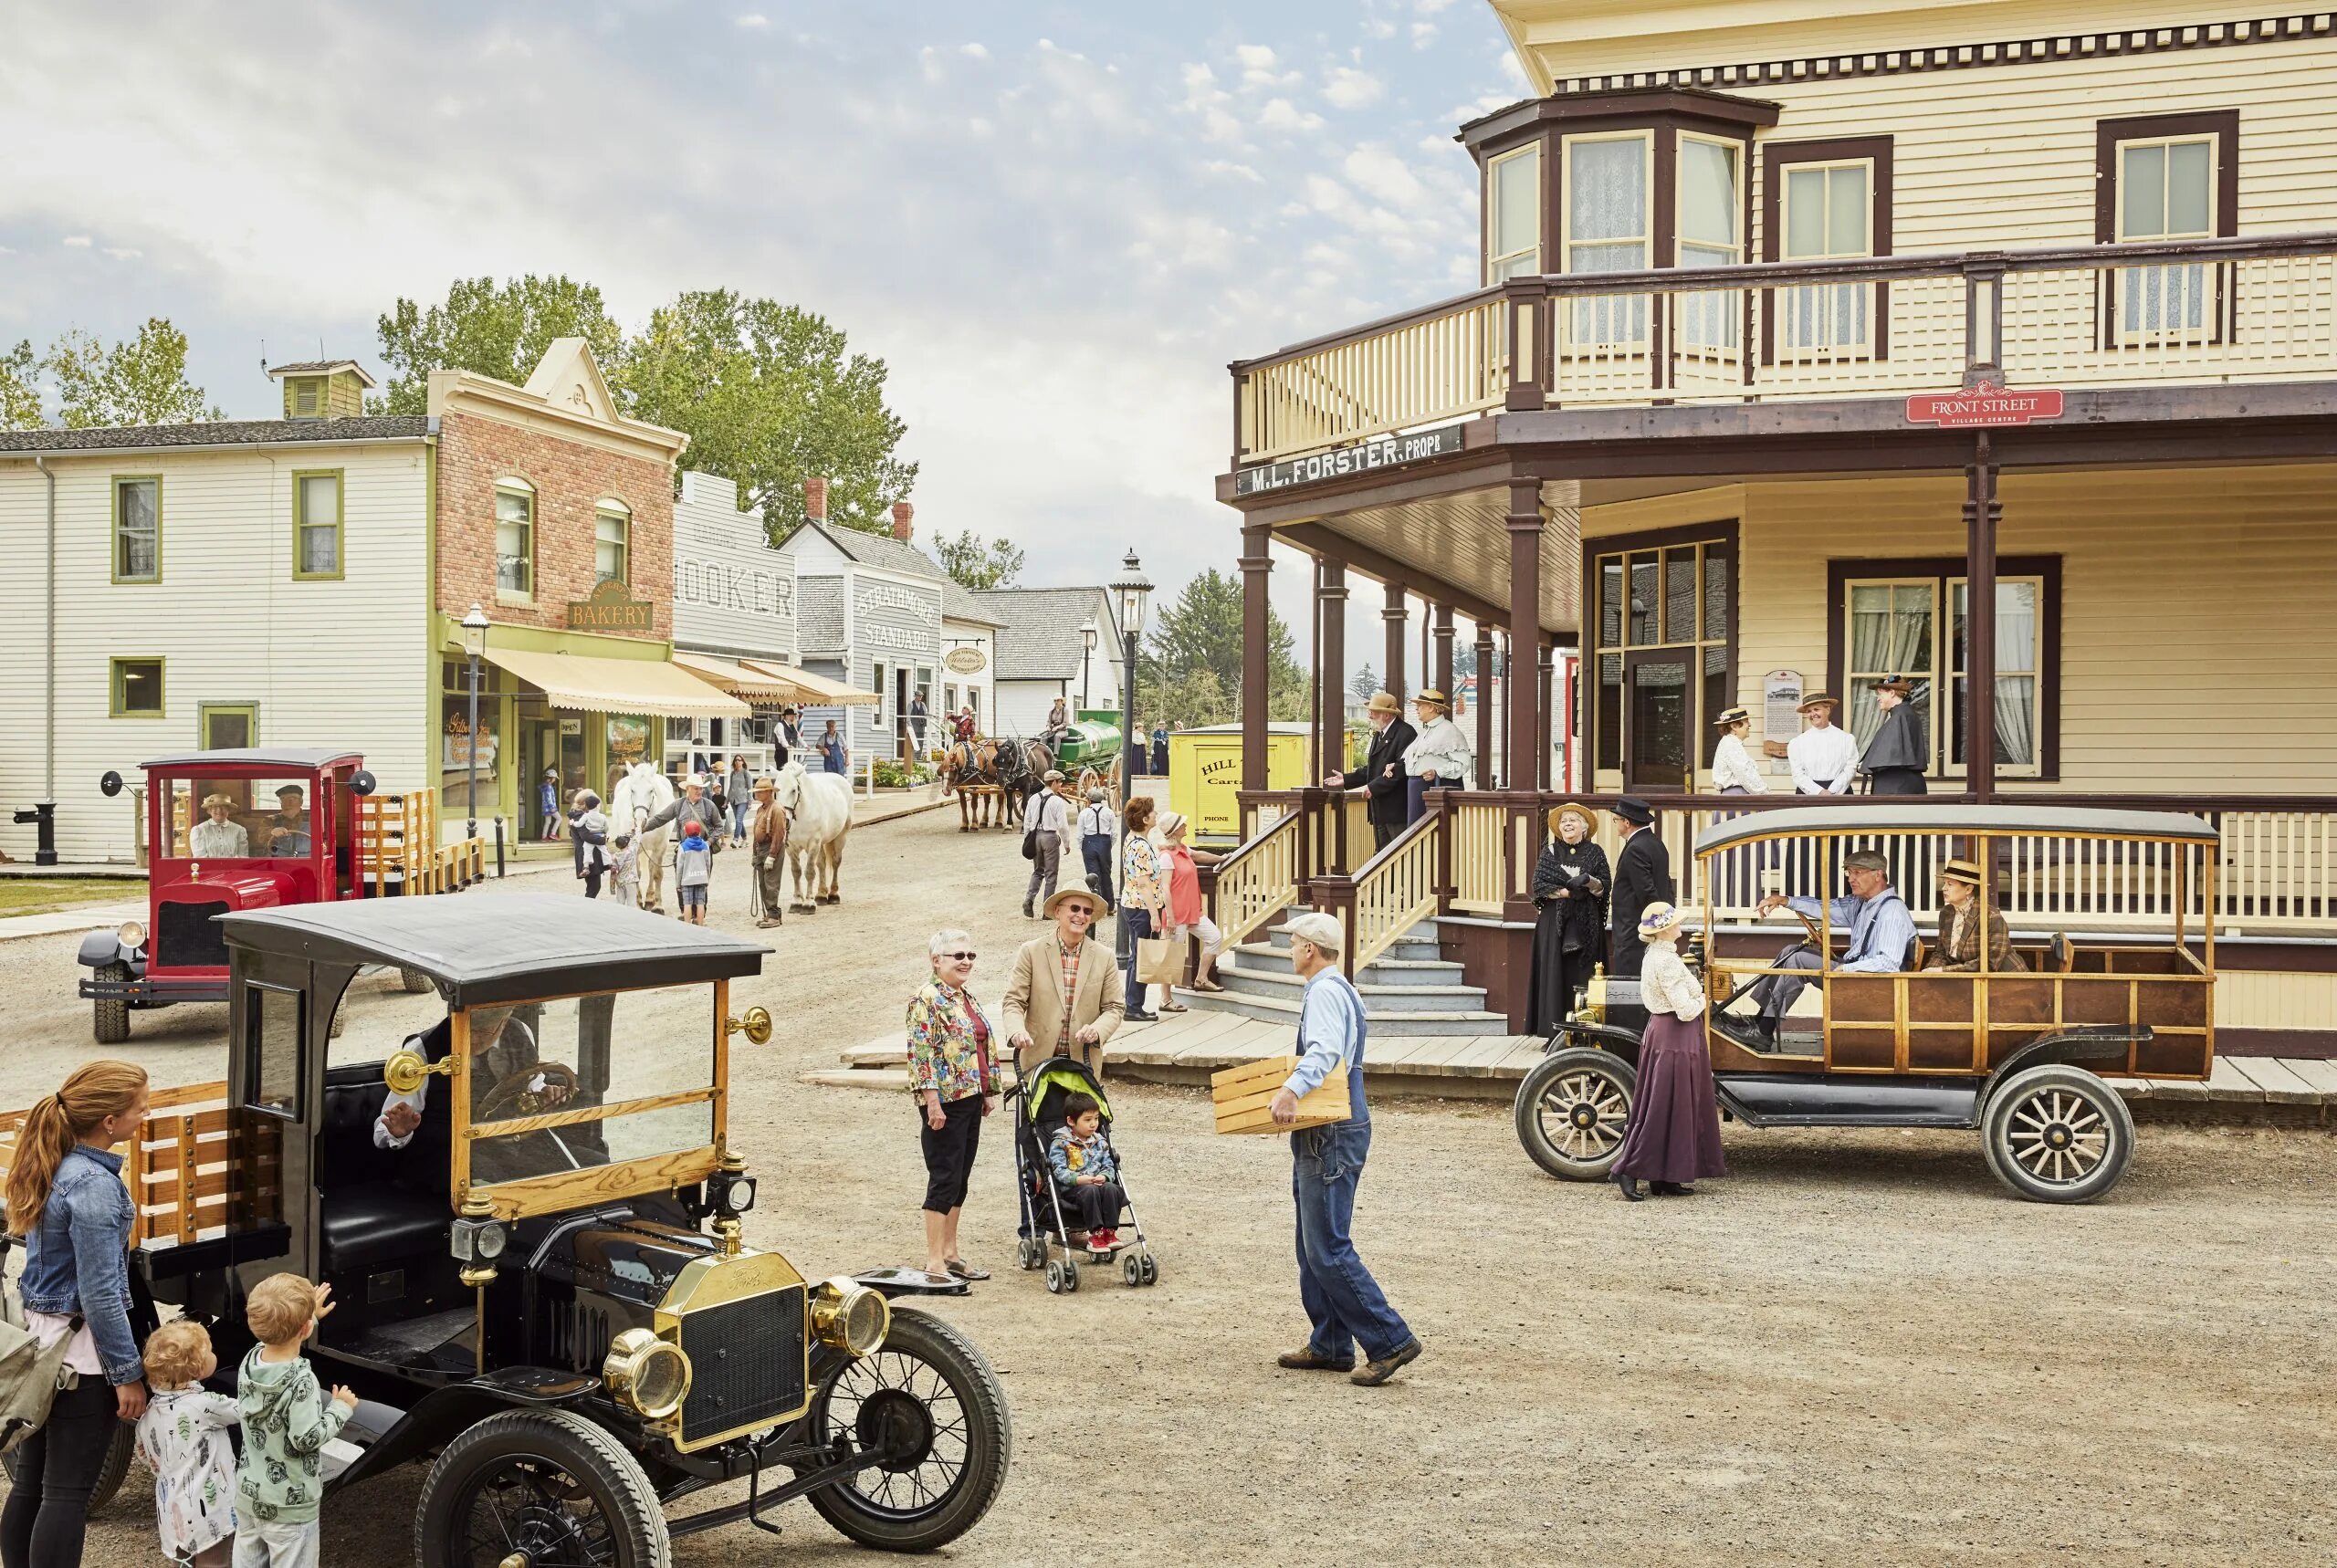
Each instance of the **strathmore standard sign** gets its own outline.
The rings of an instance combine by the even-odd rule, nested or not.
[[[1240,470],[1235,478],[1235,495],[1247,496],[1408,465],[1462,452],[1464,445],[1463,426],[1456,424],[1412,434],[1384,435],[1354,445]]]

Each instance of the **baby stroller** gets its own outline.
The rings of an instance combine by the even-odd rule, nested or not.
[[[1085,1067],[1070,1057],[1057,1056],[1033,1068],[1010,1092],[1009,1108],[1014,1123],[1013,1145],[1024,1234],[1018,1251],[1019,1267],[1028,1271],[1044,1268],[1046,1287],[1051,1293],[1075,1292],[1081,1281],[1070,1238],[1077,1228],[1068,1218],[1047,1155],[1049,1142],[1065,1121],[1062,1104],[1073,1093],[1084,1093],[1095,1100],[1107,1135],[1113,1116],[1100,1083]],[[1100,1257],[1084,1245],[1078,1250],[1106,1266],[1116,1259],[1122,1278],[1130,1287],[1153,1285],[1158,1278],[1158,1261],[1144,1239],[1132,1199],[1127,1196],[1123,1178],[1123,1214],[1116,1243]]]

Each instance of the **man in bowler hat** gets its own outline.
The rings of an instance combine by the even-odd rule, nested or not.
[[[1650,904],[1674,902],[1674,884],[1667,849],[1653,828],[1654,811],[1644,800],[1627,796],[1619,801],[1614,812],[1623,825],[1624,837],[1614,868],[1610,910],[1611,951],[1609,975],[1637,981],[1646,949],[1640,930],[1641,915]]]

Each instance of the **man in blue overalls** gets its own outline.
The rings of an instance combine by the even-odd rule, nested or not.
[[[1292,1136],[1301,1297],[1313,1328],[1306,1348],[1279,1356],[1278,1364],[1288,1369],[1351,1371],[1355,1385],[1378,1386],[1420,1355],[1422,1345],[1392,1307],[1355,1249],[1349,1235],[1357,1189],[1370,1142],[1370,1124],[1362,1080],[1368,1024],[1365,1005],[1353,985],[1336,969],[1343,936],[1336,916],[1311,911],[1286,922],[1294,972],[1303,980],[1298,1064],[1269,1107],[1273,1120],[1285,1124],[1295,1121],[1298,1100],[1319,1086],[1336,1066],[1347,1066],[1350,1112],[1347,1121],[1297,1131]],[[1354,1371],[1357,1344],[1361,1344],[1367,1364]]]

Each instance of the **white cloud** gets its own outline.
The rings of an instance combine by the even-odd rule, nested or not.
[[[1310,131],[1319,128],[1324,122],[1321,116],[1311,111],[1300,111],[1288,99],[1277,98],[1269,101],[1260,112],[1257,122],[1261,129],[1283,131]]]
[[[1278,58],[1274,50],[1269,47],[1243,45],[1236,47],[1235,56],[1242,68],[1242,86],[1250,90],[1266,90],[1297,87],[1304,79],[1300,71],[1278,69]]]
[[[1256,170],[1245,164],[1220,160],[1212,160],[1201,163],[1200,168],[1205,173],[1240,178],[1253,183],[1263,183],[1263,178]]]
[[[1506,84],[1519,90],[1530,90],[1531,84],[1523,67],[1518,61],[1514,52],[1505,48],[1497,55],[1497,68]]]
[[[1178,106],[1179,111],[1200,120],[1204,136],[1212,141],[1231,142],[1241,141],[1241,123],[1231,111],[1231,96],[1217,86],[1214,70],[1206,63],[1189,62],[1183,66],[1180,75],[1186,95]]]
[[[111,246],[102,248],[102,255],[120,260],[134,260],[141,257],[143,253],[141,249]]]
[[[755,31],[768,29],[770,25],[768,17],[762,14],[741,14],[734,17],[734,26],[740,30]]]
[[[79,248],[89,248],[93,242],[89,235],[78,235],[65,236],[62,243],[68,247]]]
[[[1236,47],[1234,53],[1238,61],[1246,70],[1271,70],[1276,63],[1276,53],[1271,47],[1260,45],[1241,45]]]
[[[1335,67],[1327,75],[1322,97],[1335,107],[1346,110],[1360,110],[1375,102],[1384,94],[1384,85],[1378,78],[1367,71],[1346,67]]]
[[[1410,28],[1413,49],[1417,50],[1426,50],[1433,42],[1440,32],[1436,24],[1426,22],[1414,22]]]
[[[960,46],[959,52],[966,57],[980,60],[987,60],[990,57],[990,52],[985,46],[979,42],[969,42]]]
[[[1366,38],[1375,40],[1385,40],[1395,37],[1396,29],[1394,23],[1382,19],[1374,19],[1364,23],[1363,35]]]
[[[1416,0],[1415,8],[1421,16],[1433,16],[1441,13],[1449,8],[1455,0]]]

